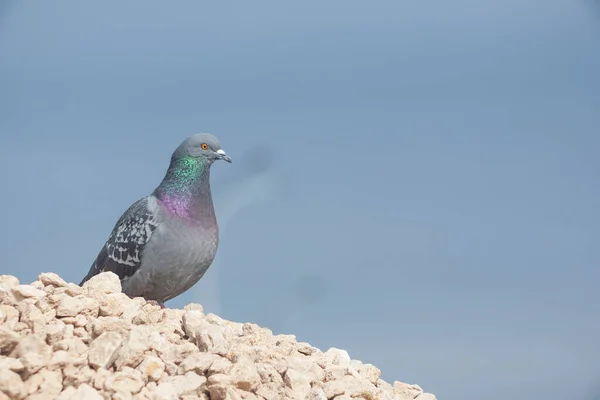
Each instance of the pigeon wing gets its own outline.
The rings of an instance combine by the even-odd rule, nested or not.
[[[107,241],[101,250],[86,276],[80,284],[81,285],[93,276],[106,271],[111,271],[118,275],[121,280],[132,276],[140,267],[142,260],[141,254],[144,247],[147,244],[158,225],[155,213],[148,206],[148,198],[146,197],[139,200],[129,207],[116,223]]]

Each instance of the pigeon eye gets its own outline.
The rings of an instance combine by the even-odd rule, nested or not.
[[[206,143],[202,143],[201,146],[201,147],[203,150],[207,150],[209,147]]]

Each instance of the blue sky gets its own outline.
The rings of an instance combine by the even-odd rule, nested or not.
[[[0,231],[0,273],[11,273],[27,283],[44,271],[53,271],[78,284],[121,214],[135,200],[153,190],[165,172],[171,152],[189,134],[206,131],[216,134],[235,163],[213,166],[213,191],[221,228],[219,255],[204,279],[190,291],[169,303],[174,308],[195,300],[228,319],[255,322],[325,349],[332,346],[348,349],[351,356],[379,366],[385,379],[415,382],[444,400],[498,399],[533,396],[546,399],[591,399],[600,381],[599,313],[600,163],[600,10],[593,1],[473,1],[414,3],[391,1],[364,2],[335,0],[327,3],[262,1],[248,2],[34,2],[3,1],[0,8],[0,175],[4,229]]]

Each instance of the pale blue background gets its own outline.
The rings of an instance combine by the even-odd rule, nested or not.
[[[228,319],[257,322],[323,348],[333,346],[347,349],[351,356],[381,367],[385,379],[415,382],[444,400],[592,399],[600,379],[600,245],[600,10],[593,1],[473,0],[419,2],[385,1],[120,2],[0,1],[0,168],[2,223],[0,234],[1,273],[12,273],[27,283],[43,271],[55,271],[78,284],[121,213],[136,199],[154,189],[164,174],[172,150],[189,134],[207,130],[218,135],[235,163],[214,165],[212,179],[223,234],[218,258],[204,280],[191,291],[168,304],[175,308],[196,300]]]

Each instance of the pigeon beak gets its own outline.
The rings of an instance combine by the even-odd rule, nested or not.
[[[228,156],[224,150],[220,149],[216,151],[216,153],[219,157],[219,159],[232,163],[232,161],[231,157]]]

